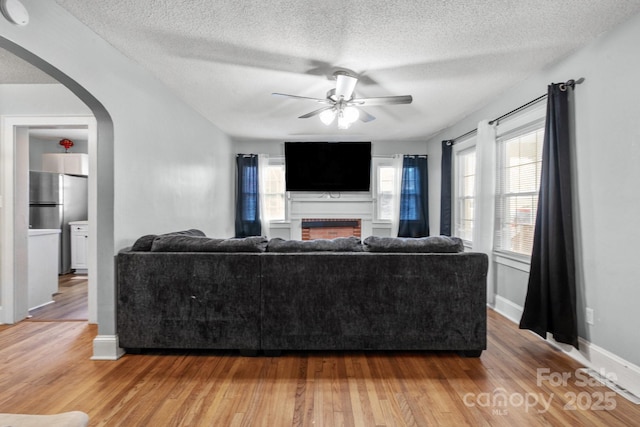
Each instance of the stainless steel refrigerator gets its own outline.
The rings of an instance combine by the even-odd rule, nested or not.
[[[71,271],[70,227],[68,222],[87,220],[88,212],[88,190],[87,177],[74,176],[56,173],[30,171],[30,192],[29,227],[33,229],[61,229],[59,260],[59,274],[65,274]]]

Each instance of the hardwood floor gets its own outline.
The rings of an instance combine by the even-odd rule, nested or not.
[[[65,274],[59,277],[58,293],[53,296],[54,303],[29,311],[30,321],[69,321],[71,320],[88,321],[88,283],[86,275]]]
[[[83,322],[24,322],[11,326],[0,326],[0,412],[45,414],[80,409],[90,414],[90,426],[423,426],[431,425],[510,426],[625,426],[638,425],[640,407],[596,384],[582,384],[586,380],[576,372],[579,365],[529,332],[518,330],[515,325],[489,309],[489,347],[480,358],[463,358],[452,352],[287,352],[279,357],[242,357],[233,352],[169,352],[125,356],[117,361],[90,361],[96,327]],[[570,375],[565,383],[549,380]],[[548,370],[545,376],[537,373],[539,368]]]

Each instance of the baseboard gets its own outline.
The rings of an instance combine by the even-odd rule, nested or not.
[[[117,335],[99,335],[94,338],[93,345],[94,352],[90,360],[117,360],[125,354],[124,350],[119,347]]]
[[[519,324],[523,311],[523,307],[514,303],[507,299],[498,295],[495,295],[495,302],[493,310],[515,323]]]
[[[579,338],[580,351],[576,349],[572,346],[555,341],[549,333],[547,336],[547,342],[559,349],[578,362],[598,372],[601,376],[606,377],[622,389],[620,393],[627,391],[636,397],[640,396],[640,367],[633,364],[610,352],[582,338]]]
[[[551,345],[562,351],[570,357],[586,367],[598,372],[603,376],[608,377],[624,391],[615,390],[621,393],[627,391],[636,396],[640,396],[640,367],[633,364],[606,350],[580,337],[579,342],[580,350],[577,350],[572,346],[555,341],[551,335],[548,335],[546,341]],[[492,309],[518,325],[524,308],[516,304],[503,297],[495,295],[495,305]],[[614,381],[612,377],[616,377]],[[535,336],[539,337],[536,333]]]
[[[40,308],[54,303],[56,301],[52,300],[45,303],[38,305],[37,306],[28,308],[28,311],[34,310]]]

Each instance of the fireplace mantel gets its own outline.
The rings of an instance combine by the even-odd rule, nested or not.
[[[302,221],[311,218],[353,220],[360,220],[362,238],[372,235],[388,236],[388,227],[373,224],[375,206],[374,199],[369,195],[356,194],[358,195],[343,194],[338,196],[334,194],[306,194],[302,195],[293,193],[289,196],[287,201],[288,205],[289,221],[271,225],[269,237],[280,237],[286,239],[302,240]]]

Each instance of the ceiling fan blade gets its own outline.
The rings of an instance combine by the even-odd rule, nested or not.
[[[402,96],[375,97],[369,98],[359,98],[351,100],[348,104],[359,106],[363,105],[370,106],[384,105],[401,104],[410,104],[413,100],[411,95],[406,95]]]
[[[360,112],[359,116],[359,120],[365,123],[372,121],[376,119],[376,117],[363,110],[362,108],[358,108],[359,112]]]
[[[357,78],[350,76],[346,74],[336,73],[336,85],[335,94],[338,98],[343,97],[346,101],[352,98],[354,90],[358,80]]]
[[[323,112],[324,111],[329,110],[334,108],[332,104],[331,106],[324,107],[298,117],[299,118],[309,118],[317,115]]]
[[[292,98],[299,99],[309,100],[321,103],[329,104],[333,104],[332,100],[324,99],[307,97],[294,95],[279,93],[272,93],[272,95],[279,96],[288,97]]]

